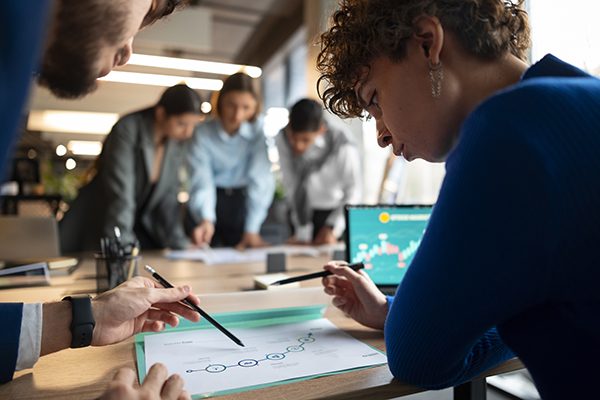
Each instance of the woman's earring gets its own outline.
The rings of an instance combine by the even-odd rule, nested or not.
[[[444,77],[442,64],[440,60],[436,65],[429,61],[429,74],[431,82],[431,94],[433,98],[438,98],[441,96],[442,86],[442,82]]]

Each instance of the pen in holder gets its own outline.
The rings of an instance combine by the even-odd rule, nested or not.
[[[99,293],[113,288],[126,281],[134,276],[138,275],[139,245],[137,241],[135,243],[125,244],[121,241],[120,232],[115,226],[115,238],[109,238],[103,237],[100,241],[101,251],[94,254],[96,263],[96,270],[97,292]]]

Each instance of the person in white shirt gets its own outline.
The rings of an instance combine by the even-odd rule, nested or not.
[[[361,164],[358,150],[350,138],[349,133],[325,121],[322,106],[316,101],[309,99],[302,99],[291,107],[288,125],[277,136],[275,140],[279,154],[283,185],[286,198],[290,208],[290,220],[294,233],[289,242],[309,242],[316,245],[335,243],[342,235],[345,229],[344,212],[343,208],[345,204],[361,202]]]

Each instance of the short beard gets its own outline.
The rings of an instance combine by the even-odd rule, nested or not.
[[[55,95],[62,98],[78,98],[90,93],[97,88],[98,66],[100,50],[105,46],[116,46],[120,40],[124,40],[124,31],[128,17],[121,2],[97,0],[86,1],[80,0],[61,0],[57,2],[52,35],[43,57],[40,74],[38,79],[39,84],[46,87]]]

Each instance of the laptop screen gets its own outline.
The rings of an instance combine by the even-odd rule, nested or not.
[[[346,255],[349,262],[363,262],[365,266],[365,271],[377,286],[397,286],[404,276],[413,258],[420,243],[428,222],[433,206],[378,205],[374,206],[346,205]]]

